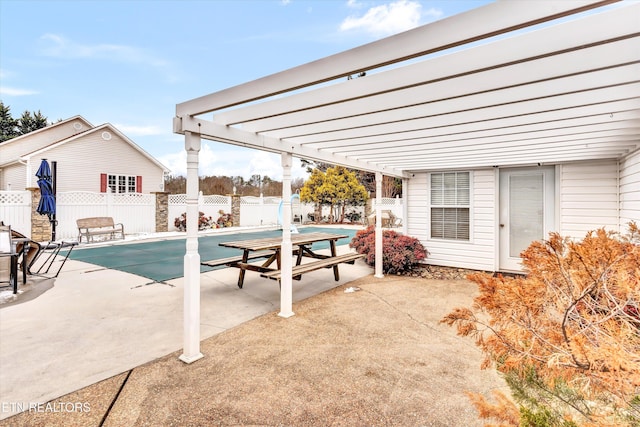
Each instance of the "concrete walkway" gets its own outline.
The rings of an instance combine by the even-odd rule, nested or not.
[[[57,280],[32,278],[15,302],[0,304],[0,419],[4,419],[34,404],[43,403],[121,373],[181,349],[183,332],[183,278],[172,280],[166,284],[152,283],[146,278],[69,259]],[[238,270],[229,268],[201,274],[201,339],[208,338],[259,316],[279,309],[279,283],[262,278],[256,273],[248,272],[243,289],[237,287]],[[355,265],[340,265],[341,281],[335,282],[330,271],[322,270],[307,274],[300,282],[294,281],[294,301],[299,301],[372,273],[372,269],[359,260]],[[339,246],[338,253],[349,252],[348,246]]]

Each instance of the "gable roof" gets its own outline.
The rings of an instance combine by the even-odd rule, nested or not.
[[[45,153],[50,150],[84,137],[95,133],[107,131],[111,132],[117,135],[145,157],[151,161],[166,173],[171,171],[151,155],[135,143],[111,124],[109,122],[92,128],[61,141],[58,141],[42,148],[29,153],[24,154],[21,158],[23,160],[27,160],[32,157],[40,157]]]
[[[0,149],[5,148],[10,144],[18,143],[39,134],[52,131],[57,127],[63,126],[75,121],[77,121],[89,128],[81,132],[79,127],[77,133],[58,140],[50,141],[43,141],[39,148],[38,148],[26,153],[18,151],[17,157],[6,160],[6,162],[0,163],[0,167],[9,165],[26,160],[34,156],[38,156],[50,150],[82,137],[96,132],[108,130],[116,134],[135,149],[159,167],[167,174],[171,171],[156,159],[112,125],[108,122],[97,127],[94,126],[80,115],[76,115],[68,119],[57,122],[37,130],[6,141],[0,145]],[[17,147],[13,147],[12,151],[15,153]]]
[[[498,2],[294,68],[176,105],[174,133],[194,132],[204,138],[274,152],[289,152],[295,156],[404,177],[419,171],[547,164],[596,159],[618,159],[640,148],[640,2],[622,2],[620,8],[603,7],[615,1],[567,0],[537,2]],[[347,79],[364,71],[367,76]]]
[[[76,116],[50,124],[44,127],[2,142],[0,145],[11,144],[22,141],[22,140],[33,137],[35,135],[48,132],[58,127],[63,126],[71,122],[76,121],[80,121],[87,127],[92,129],[93,125],[83,117],[77,114]]]

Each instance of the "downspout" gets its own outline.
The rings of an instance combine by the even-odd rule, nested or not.
[[[26,166],[25,171],[26,176],[25,183],[25,188],[29,188],[33,186],[32,184],[32,180],[30,170],[31,172],[30,162],[30,158],[28,158],[27,161],[21,160],[23,159],[18,159],[18,163],[22,165]]]

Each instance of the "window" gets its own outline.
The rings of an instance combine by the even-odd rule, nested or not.
[[[430,175],[431,183],[431,238],[437,238],[453,240],[469,240],[470,194],[470,172],[446,172],[444,173],[433,173]]]
[[[101,192],[106,192],[108,187],[112,193],[132,193],[141,192],[142,182],[142,177],[140,176],[101,174]]]

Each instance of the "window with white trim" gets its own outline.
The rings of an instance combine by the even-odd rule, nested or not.
[[[469,241],[470,235],[470,172],[443,172],[430,174],[431,194],[431,238],[440,239]]]
[[[107,184],[111,191],[115,193],[136,193],[136,176],[120,175],[108,175]]]

